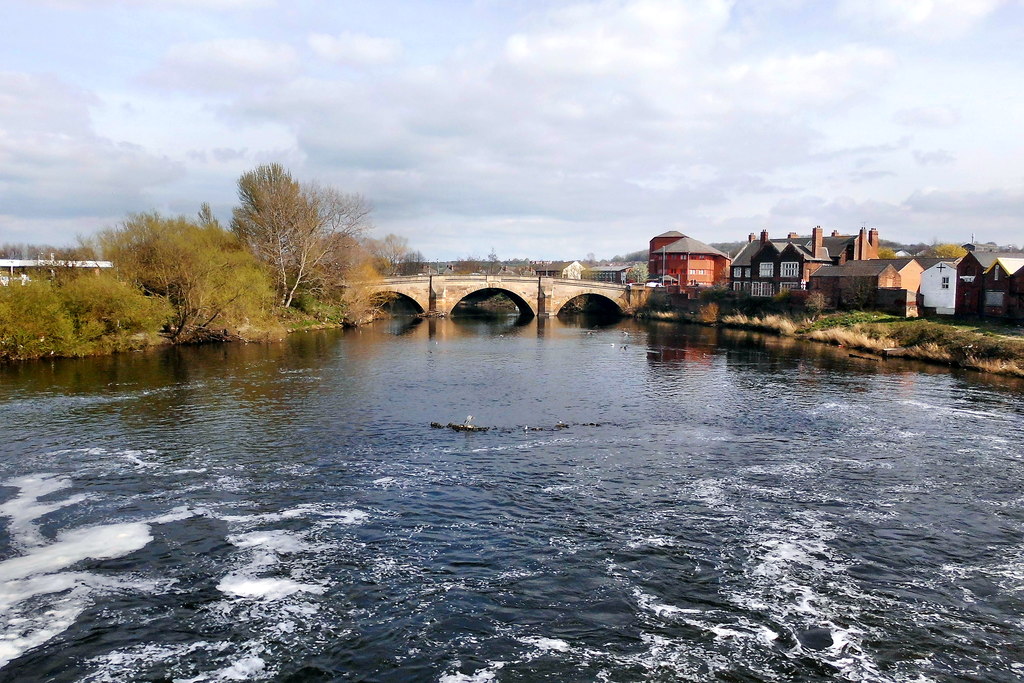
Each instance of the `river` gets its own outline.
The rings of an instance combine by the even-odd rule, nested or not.
[[[354,330],[297,334],[280,344],[176,348],[104,358],[31,362],[0,369],[0,681],[494,681],[1020,681],[1024,674],[1024,383],[897,361],[874,363],[834,349],[748,333],[660,323],[397,319]],[[432,428],[431,423],[465,422],[469,415],[486,433]]]

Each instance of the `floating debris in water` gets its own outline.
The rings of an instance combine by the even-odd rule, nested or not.
[[[597,427],[602,426],[602,423],[595,422],[567,423],[560,420],[553,426],[535,426],[525,425],[508,428],[490,427],[479,426],[471,424],[472,416],[467,416],[466,422],[462,423],[448,423],[446,424],[434,421],[430,422],[430,427],[436,429],[451,429],[455,431],[479,432],[494,430],[503,432],[524,431],[528,432],[533,431],[557,431],[567,429],[574,426]]]

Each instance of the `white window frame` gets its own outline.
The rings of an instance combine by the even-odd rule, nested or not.
[[[775,271],[774,266],[774,262],[769,261],[765,262],[761,262],[759,268],[759,277],[774,277]]]
[[[788,278],[798,278],[800,275],[800,263],[797,261],[784,261],[780,263],[780,276]]]
[[[949,289],[950,287],[950,277],[948,276],[943,276],[941,279],[941,289]]]

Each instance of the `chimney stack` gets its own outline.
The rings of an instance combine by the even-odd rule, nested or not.
[[[879,233],[876,228],[872,228],[869,232],[869,240],[870,244],[876,248],[880,247],[879,246]]]
[[[789,233],[788,234],[788,239],[792,240],[798,238],[798,234],[795,232],[791,232]]]
[[[839,231],[837,230],[833,230],[831,234],[831,237],[839,237]]]
[[[815,258],[827,258],[828,256],[827,251],[824,246],[823,239],[823,230],[821,226],[817,226],[812,229],[812,252]]]
[[[859,232],[856,251],[857,255],[857,260],[865,260],[868,258],[867,253],[867,246],[868,236],[866,227],[862,227]]]
[[[756,233],[751,232],[748,236],[748,243],[755,241],[756,237]]]
[[[768,231],[763,229],[760,236],[760,240],[762,244],[766,244],[769,240]]]

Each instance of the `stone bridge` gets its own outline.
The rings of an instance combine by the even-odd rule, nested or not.
[[[584,295],[599,297],[611,303],[623,314],[630,314],[645,302],[649,292],[648,288],[585,280],[499,275],[425,275],[383,278],[371,287],[381,293],[396,294],[413,301],[422,313],[442,315],[449,315],[460,301],[475,294],[483,298],[487,295],[502,293],[514,301],[521,313],[544,317],[557,315],[564,305],[571,300]]]

